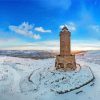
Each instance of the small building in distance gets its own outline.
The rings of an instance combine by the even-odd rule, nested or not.
[[[61,31],[60,34],[60,55],[57,55],[56,58],[55,65],[56,69],[71,70],[75,70],[76,68],[76,66],[75,55],[72,55],[71,52],[71,47],[70,43],[71,45],[70,38],[71,34],[66,26],[64,26]]]

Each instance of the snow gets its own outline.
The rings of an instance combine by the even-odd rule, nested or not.
[[[80,56],[80,55],[76,57],[77,61],[77,63],[81,64],[82,67],[81,70],[79,70],[68,72],[60,71],[56,71],[54,67],[55,59],[53,58],[38,60],[29,59],[13,57],[0,56],[0,100],[56,100],[54,99],[61,100],[98,100],[100,97],[100,65],[98,62],[100,61],[99,56],[100,58],[100,52],[98,51],[95,51],[91,52],[87,52],[83,55],[85,56]],[[63,92],[68,91],[71,89],[77,88],[77,87],[82,85],[89,81],[93,78],[90,68],[91,68],[95,77],[95,80],[87,85],[84,86],[76,90],[69,92],[65,93]]]

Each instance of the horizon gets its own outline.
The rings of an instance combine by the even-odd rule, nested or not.
[[[99,15],[100,7],[100,1],[98,0],[81,0],[83,1],[77,0],[62,0],[58,2],[57,1],[59,0],[49,0],[51,1],[45,0],[1,0],[0,3],[0,50],[59,50],[59,33],[61,29],[65,24],[71,33],[71,47],[72,51],[76,50],[100,50],[100,13]]]

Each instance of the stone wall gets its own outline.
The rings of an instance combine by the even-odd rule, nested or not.
[[[56,66],[55,64],[56,68],[56,69],[60,69],[69,70],[75,70],[76,69],[76,65],[75,56],[73,55],[66,56],[62,56],[58,55],[56,58],[56,63],[55,61]]]

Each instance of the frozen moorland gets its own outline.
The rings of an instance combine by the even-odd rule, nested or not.
[[[81,70],[79,66],[76,71],[65,72],[61,71],[56,71],[54,67],[55,62],[55,58],[54,58],[35,60],[27,58],[20,58],[14,57],[0,56],[0,100],[56,100],[54,99],[63,100],[82,100],[80,99],[87,100],[98,100],[99,97],[100,99],[100,62],[100,51],[89,51],[82,54],[76,56],[77,62],[78,64],[82,65]],[[95,80],[91,82],[90,81],[93,79],[93,75],[94,73],[95,79]],[[84,84],[88,83],[89,81],[90,83],[86,85]],[[75,91],[67,92],[71,90],[73,90]],[[92,72],[91,73],[90,67],[92,70]],[[76,90],[73,89],[77,88]]]

